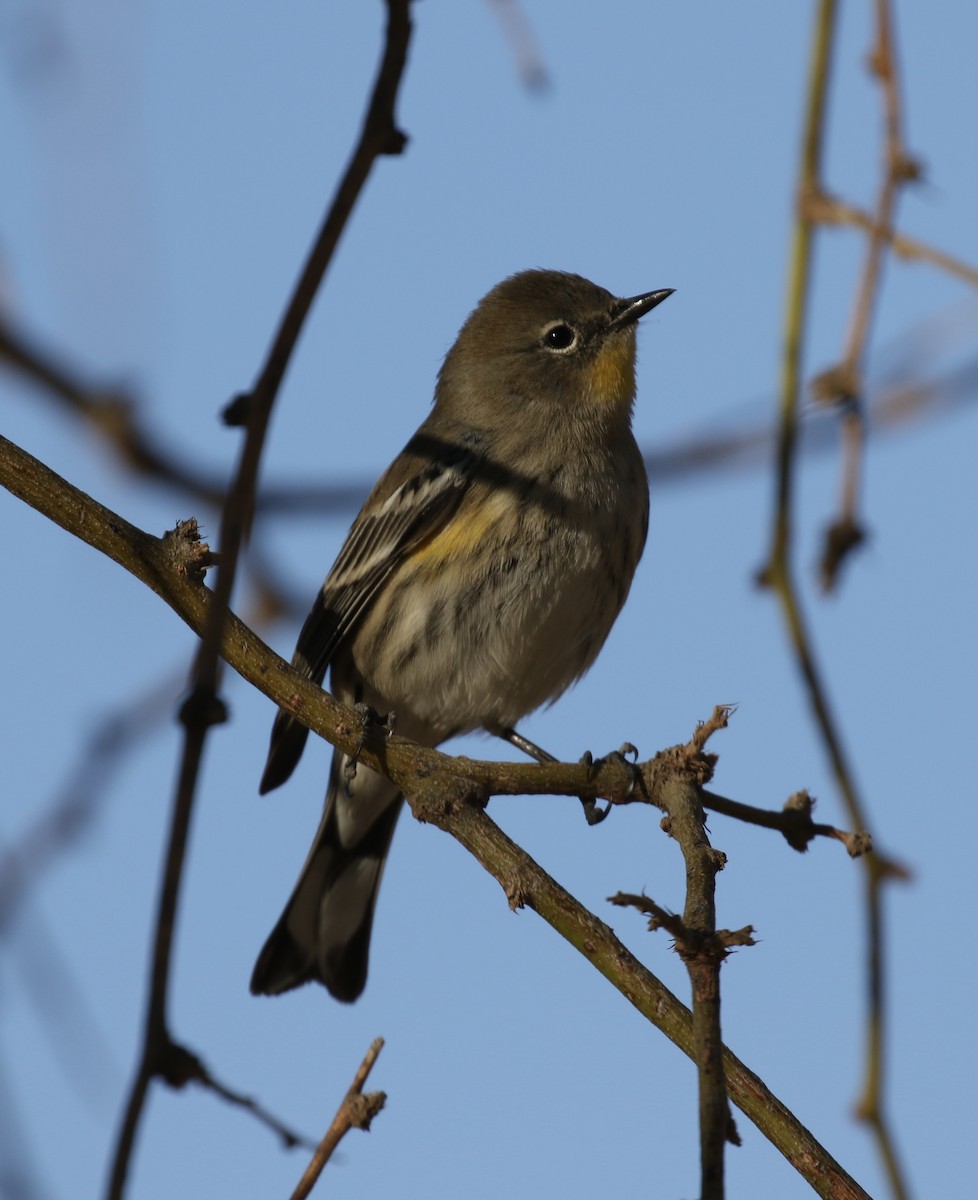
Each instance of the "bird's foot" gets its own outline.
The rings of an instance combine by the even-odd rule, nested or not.
[[[356,777],[359,757],[365,745],[370,725],[378,725],[383,728],[387,737],[393,736],[396,728],[396,714],[392,712],[382,715],[365,702],[356,702],[353,707],[358,719],[359,727],[354,753],[348,757],[344,767],[344,780],[347,785]]]
[[[624,742],[620,748],[596,760],[590,751],[586,751],[579,761],[581,765],[587,767],[589,777],[593,776],[605,763],[625,766],[629,770],[630,779],[626,795],[630,796],[636,787],[640,774],[636,765],[638,757],[638,750],[631,742]],[[599,808],[596,799],[581,797],[586,822],[590,825],[596,825],[605,820],[613,805],[609,802],[604,809]],[[630,761],[628,755],[632,756]]]

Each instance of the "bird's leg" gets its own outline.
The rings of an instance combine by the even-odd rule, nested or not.
[[[505,728],[494,731],[496,735],[541,764],[545,764],[558,761],[555,757],[512,728]],[[600,809],[593,798],[580,797],[586,820],[589,825],[596,825],[605,819],[611,808],[610,803],[604,810]],[[594,765],[591,753],[586,751],[580,762],[590,768]],[[623,757],[626,745],[633,752],[635,748],[626,743],[618,754]]]
[[[383,727],[388,737],[393,736],[396,728],[396,716],[395,712],[388,712],[384,717],[368,705],[358,698],[353,706],[359,720],[359,729],[355,752],[348,757],[344,769],[344,780],[348,784],[356,777],[359,755],[366,742],[367,732],[371,724],[377,724]]]
[[[555,757],[512,728],[505,728],[495,731],[496,735],[541,764],[545,764],[558,761]]]

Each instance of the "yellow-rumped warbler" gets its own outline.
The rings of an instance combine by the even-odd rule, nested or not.
[[[532,269],[505,280],[487,294],[465,322],[439,373],[432,411],[374,488],[356,519],[300,633],[292,665],[319,683],[330,667],[332,692],[341,700],[396,714],[398,732],[430,747],[467,730],[483,729],[547,758],[513,730],[516,723],[541,704],[554,700],[591,666],[625,600],[648,532],[648,487],[643,461],[631,431],[637,320],[672,294],[668,288],[622,300],[578,275]],[[385,858],[403,800],[395,785],[362,765],[351,776],[345,755],[335,751],[322,819],[293,894],[253,968],[252,993],[276,994],[318,979],[340,1000],[353,1001],[365,987],[372,919]],[[301,755],[308,731],[284,711],[277,713],[260,791],[266,792],[287,780]]]

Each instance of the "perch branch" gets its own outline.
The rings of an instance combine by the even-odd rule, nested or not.
[[[690,1057],[694,1054],[691,1013],[618,940],[611,929],[583,907],[500,830],[483,811],[488,795],[516,791],[528,794],[592,795],[607,799],[624,798],[635,785],[632,768],[612,763],[593,771],[580,764],[496,764],[451,757],[390,735],[378,726],[364,726],[357,715],[295,671],[229,611],[220,653],[233,669],[318,735],[393,779],[406,796],[416,816],[450,832],[502,886],[511,905],[528,904],[608,978],[623,996]],[[126,568],[150,587],[198,634],[203,632],[214,597],[197,579],[210,554],[196,541],[189,521],[164,540],[147,535],[89,497],[0,436],[0,482],[34,508]],[[809,1181],[819,1195],[844,1200],[866,1200],[866,1194],[793,1115],[743,1064],[725,1049],[724,1064],[729,1097]],[[642,785],[655,803],[656,788],[664,786],[666,754],[640,765]]]

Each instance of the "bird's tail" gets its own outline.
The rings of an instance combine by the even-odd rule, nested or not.
[[[352,779],[345,780],[347,757],[338,752],[334,754],[324,813],[308,856],[284,912],[259,954],[250,983],[252,994],[279,994],[318,978],[339,1001],[353,1002],[362,992],[366,981],[371,929],[382,872],[403,799],[396,786],[382,776],[361,765]]]

